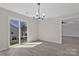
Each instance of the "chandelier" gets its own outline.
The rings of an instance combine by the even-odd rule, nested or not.
[[[37,3],[38,9],[35,15],[33,15],[33,19],[40,20],[44,20],[45,16],[45,13],[42,13],[42,16],[40,16],[40,3]]]

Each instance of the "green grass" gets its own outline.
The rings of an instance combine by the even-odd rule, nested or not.
[[[10,45],[13,45],[19,43],[19,39],[15,40],[11,40],[10,42]],[[21,39],[21,43],[26,42],[28,40],[24,39]]]

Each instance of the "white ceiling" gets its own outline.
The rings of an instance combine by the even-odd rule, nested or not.
[[[66,3],[41,3],[41,7],[40,10],[41,8],[41,13],[45,13],[46,15],[46,17],[55,17],[69,14],[75,13],[79,13],[79,4],[77,3],[68,3],[70,4]],[[33,13],[34,15],[37,9],[37,4],[35,3],[0,3],[0,7],[2,7],[16,12],[27,16],[32,17]]]

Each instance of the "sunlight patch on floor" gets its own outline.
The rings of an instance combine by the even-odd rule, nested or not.
[[[66,51],[66,53],[71,54],[77,54],[77,49],[73,48],[67,48]]]
[[[33,42],[29,43],[24,43],[21,45],[17,44],[10,47],[12,48],[31,48],[36,46],[42,44],[42,42]]]
[[[79,55],[77,53],[77,49],[73,48],[66,48],[66,49],[60,52],[59,55],[68,55],[66,56],[71,55]]]

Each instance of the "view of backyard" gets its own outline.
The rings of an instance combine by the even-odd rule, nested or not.
[[[19,42],[19,21],[17,20],[11,19],[10,22],[10,45],[18,44]],[[27,27],[25,22],[20,21],[20,28],[21,32],[20,30],[21,33],[20,36],[21,34],[20,39],[21,43],[28,41],[27,40]]]

